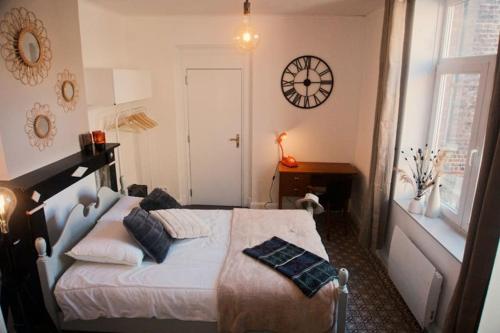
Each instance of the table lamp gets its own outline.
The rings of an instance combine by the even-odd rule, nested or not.
[[[298,167],[298,164],[295,158],[291,155],[285,156],[284,151],[283,145],[283,141],[287,136],[287,132],[283,132],[278,135],[277,142],[280,148],[281,154],[281,159],[280,163],[287,167],[294,168],[294,167]]]
[[[28,300],[25,302],[32,302],[31,292],[27,288],[25,284],[26,277],[20,275],[16,268],[14,251],[14,247],[18,242],[13,243],[9,231],[9,223],[17,205],[17,200],[13,191],[4,187],[0,187],[0,228],[1,250],[2,254],[0,263],[1,273],[2,310],[6,313],[11,311],[14,321],[14,328],[20,327],[29,332],[31,331],[30,327],[24,307],[23,299]]]
[[[8,188],[0,187],[0,231],[3,235],[8,234],[9,230],[9,222],[12,215],[16,207],[17,203],[16,197],[14,193]]]

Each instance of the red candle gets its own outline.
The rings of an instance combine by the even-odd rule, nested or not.
[[[105,132],[98,130],[99,131],[94,131],[92,132],[93,140],[95,144],[104,144],[106,143],[105,136]]]
[[[99,131],[93,131],[92,134],[94,144],[97,150],[102,150],[105,146],[106,141],[105,136],[105,132],[103,131],[97,130]]]

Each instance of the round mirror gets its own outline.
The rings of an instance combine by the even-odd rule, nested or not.
[[[42,115],[38,115],[35,119],[34,124],[34,128],[36,136],[40,138],[45,138],[49,135],[51,127],[50,119],[46,116]]]
[[[24,62],[28,65],[33,65],[37,63],[40,58],[40,45],[36,37],[32,32],[27,30],[23,30],[20,34],[18,43],[19,53]]]
[[[73,100],[74,96],[74,86],[72,82],[70,81],[64,81],[62,85],[62,93],[63,97],[67,102],[71,102]]]

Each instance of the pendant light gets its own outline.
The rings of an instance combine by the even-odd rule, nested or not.
[[[260,39],[260,35],[255,31],[250,22],[250,9],[251,5],[249,0],[245,0],[244,5],[244,13],[243,22],[239,29],[237,34],[235,38],[234,38],[236,42],[238,47],[243,50],[253,50],[258,44]]]

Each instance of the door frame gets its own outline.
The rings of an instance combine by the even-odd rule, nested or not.
[[[241,70],[242,76],[242,122],[241,126],[242,172],[242,206],[249,207],[251,202],[251,164],[252,141],[251,132],[252,109],[251,104],[251,55],[247,53],[241,53],[231,45],[182,45],[177,47],[177,59],[175,87],[176,102],[177,154],[178,175],[180,200],[182,204],[191,204],[190,190],[191,186],[189,144],[187,139],[189,126],[188,121],[188,98],[186,80],[188,70],[201,69],[211,70],[218,69],[236,69]]]

